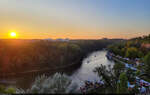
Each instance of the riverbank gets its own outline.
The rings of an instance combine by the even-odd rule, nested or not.
[[[138,69],[140,72],[140,70],[133,66],[137,66],[135,65],[131,65],[125,62],[120,60],[120,59],[124,60],[122,59],[128,59],[125,61],[129,61],[129,58],[124,58],[117,56],[114,54],[110,52],[107,52],[107,55],[106,55],[109,60],[113,60],[120,63],[124,64],[126,69],[130,69],[134,71],[135,73]],[[142,79],[137,76],[136,77],[135,82],[136,83],[131,85],[128,81],[128,87],[130,88],[134,88],[135,86],[135,84],[139,86],[140,87],[138,88],[143,87],[149,88],[150,86],[150,82],[148,82]],[[148,94],[150,90],[148,88]],[[135,64],[135,63],[134,62],[134,64]],[[143,71],[141,71],[141,72],[142,72]]]

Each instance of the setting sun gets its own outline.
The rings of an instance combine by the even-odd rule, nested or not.
[[[17,35],[16,32],[11,32],[10,35],[11,36],[9,37],[16,38]]]

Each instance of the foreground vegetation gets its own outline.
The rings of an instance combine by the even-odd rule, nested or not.
[[[35,81],[32,85],[32,87],[27,89],[28,90],[24,90],[20,88],[16,88],[10,87],[6,88],[3,86],[0,87],[0,95],[1,93],[6,94],[20,94],[31,93],[38,94],[42,93],[59,94],[70,93],[76,90],[75,89],[77,86],[76,85],[74,86],[71,85],[72,81],[71,80],[68,76],[64,74],[57,73],[52,76],[48,77],[44,75],[40,76],[38,76],[35,80]]]
[[[20,88],[13,88],[11,87],[5,88],[1,86],[0,89],[0,93],[7,93],[12,94],[19,93],[17,94],[30,93],[39,94],[43,93],[52,94],[58,94],[75,93],[82,93],[91,94],[89,93],[104,94],[113,93],[124,94],[139,93],[138,88],[136,88],[131,91],[128,88],[128,81],[133,82],[134,82],[136,76],[131,69],[126,70],[124,65],[120,63],[117,63],[113,66],[109,65],[109,66],[102,65],[94,69],[94,72],[98,74],[101,79],[102,82],[103,80],[103,85],[102,85],[97,88],[96,89],[94,84],[92,89],[84,91],[83,93],[79,88],[81,87],[80,83],[73,82],[67,75],[59,73],[57,73],[49,77],[45,76],[46,75],[39,76],[37,77],[31,87],[26,90],[24,90]]]
[[[82,93],[82,91],[80,91],[78,83],[73,83],[71,79],[66,75],[64,74],[57,73],[52,76],[48,77],[44,75],[40,76],[37,77],[31,87],[32,88],[30,88],[26,90],[15,88],[11,88],[3,89],[5,88],[1,86],[0,89],[0,93],[36,93],[51,93],[55,94],[74,93]],[[120,76],[121,73],[124,72],[125,68],[125,66],[121,64],[117,63],[113,68],[110,65],[106,70],[106,66],[102,65],[99,67],[95,68],[94,72],[98,73],[99,77],[101,77],[104,82],[104,84],[105,86],[98,88],[101,90],[94,90],[94,93],[116,93],[117,89],[117,81],[120,79],[116,76]],[[88,93],[93,93],[93,89],[89,90],[91,91],[85,92]],[[122,85],[121,83],[120,85]],[[127,85],[126,83],[125,85]]]

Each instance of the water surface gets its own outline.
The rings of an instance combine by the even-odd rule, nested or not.
[[[73,74],[71,77],[73,81],[78,83],[79,85],[83,85],[84,81],[86,80],[95,81],[100,80],[100,79],[97,74],[93,72],[94,69],[102,64],[103,65],[113,65],[114,63],[113,61],[109,61],[106,57],[106,55],[107,51],[97,51],[92,53],[88,56],[88,57],[84,59],[80,68],[75,72]]]

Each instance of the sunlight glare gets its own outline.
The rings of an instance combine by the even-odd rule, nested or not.
[[[16,38],[17,35],[16,32],[12,32],[14,31],[10,32],[10,37],[12,38]]]

